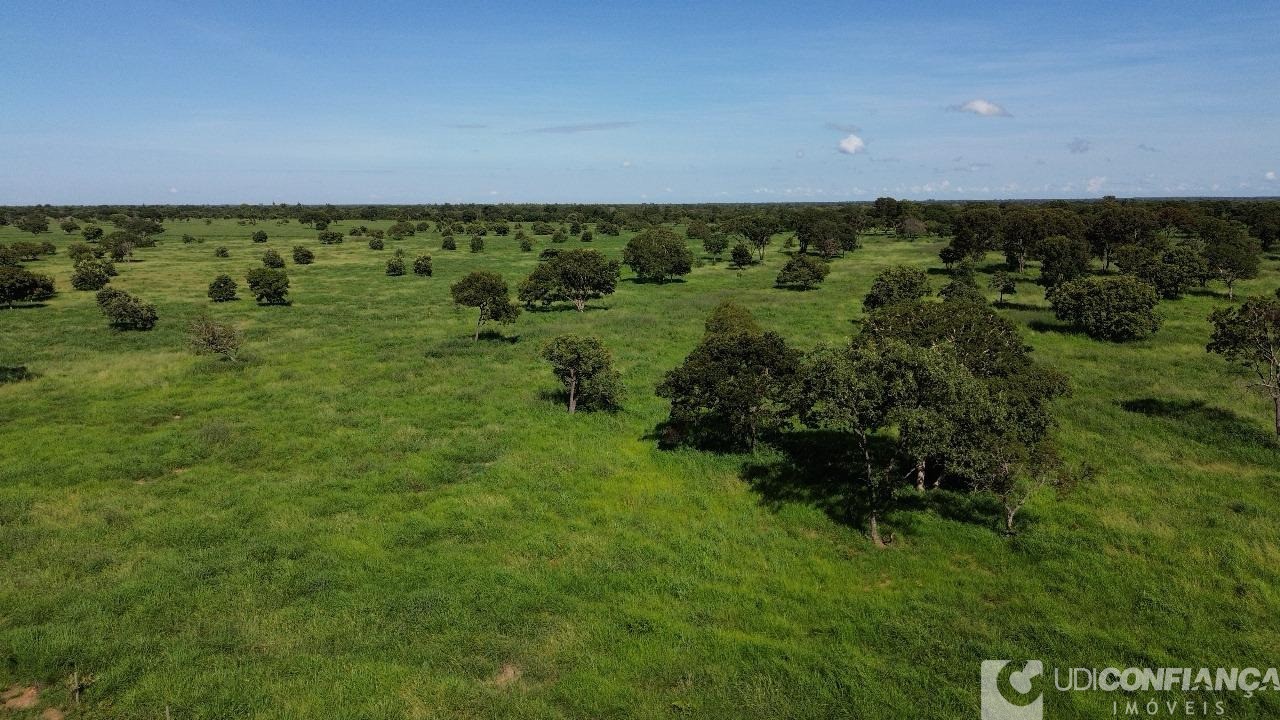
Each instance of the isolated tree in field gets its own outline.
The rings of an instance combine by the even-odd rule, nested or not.
[[[584,243],[589,243],[593,242],[594,238],[592,231],[588,230],[584,230],[579,237],[580,241]]]
[[[613,368],[611,355],[598,338],[586,336],[563,335],[554,339],[543,349],[542,356],[551,363],[553,372],[566,389],[568,413],[573,414],[580,408],[584,410],[608,410],[617,408],[622,392],[620,376]]]
[[[551,243],[562,243],[567,242],[568,237],[562,229],[558,229],[553,235],[551,239]]]
[[[0,302],[11,308],[17,303],[36,302],[50,298],[55,294],[54,284],[51,277],[29,271],[22,267],[8,266],[0,266]]]
[[[712,236],[713,233],[711,227],[704,220],[698,219],[693,219],[688,224],[686,230],[686,237],[690,239],[699,240],[705,240]]]
[[[273,268],[282,268],[286,265],[283,258],[275,249],[268,249],[263,253],[262,260],[264,267]]]
[[[762,214],[754,214],[735,218],[727,224],[727,230],[742,237],[758,252],[759,260],[763,263],[765,250],[773,236],[779,229],[775,221]]]
[[[1229,361],[1251,372],[1256,377],[1252,384],[1256,390],[1269,399],[1273,405],[1275,434],[1280,440],[1280,297],[1259,297],[1250,297],[1239,307],[1217,309],[1209,318],[1213,328],[1211,340],[1207,347],[1208,352],[1222,355]]]
[[[81,232],[81,233],[86,242],[92,243],[96,243],[103,237],[104,233],[103,228],[93,225],[85,226]]]
[[[514,323],[520,313],[520,307],[511,301],[507,284],[499,274],[489,271],[474,271],[452,285],[450,289],[454,302],[459,305],[479,309],[473,340],[478,340],[482,325],[489,321],[505,324]]]
[[[473,235],[470,241],[470,253],[479,253],[483,252],[485,245],[484,237],[480,235]]]
[[[704,251],[713,258],[714,262],[718,262],[726,249],[728,245],[728,240],[726,235],[719,233],[710,233],[702,237],[702,243]]]
[[[84,291],[95,291],[100,290],[110,282],[110,276],[104,264],[96,259],[87,259],[76,263],[71,278],[72,287],[77,290]]]
[[[1057,318],[1079,327],[1092,338],[1119,342],[1144,338],[1154,333],[1160,327],[1160,317],[1154,312],[1159,300],[1154,288],[1148,283],[1126,275],[1079,278],[1054,287],[1047,294]]]
[[[69,235],[81,228],[74,220],[68,219],[60,222],[60,227],[64,232],[64,233]]]
[[[323,230],[317,233],[317,239],[320,243],[325,245],[340,244],[343,242],[344,238],[342,234],[335,231]]]
[[[974,489],[993,495],[1001,505],[1004,530],[1009,536],[1016,533],[1016,516],[1029,500],[1042,490],[1051,489],[1062,490],[1080,480],[1069,475],[1053,442],[1047,440],[1031,445],[1019,442],[1009,436],[997,434],[981,445],[972,455],[975,461],[971,470]],[[1086,469],[1085,475],[1092,473]]]
[[[805,254],[797,254],[786,263],[779,273],[776,279],[776,286],[801,290],[809,290],[822,282],[830,271],[828,264],[824,261]]]
[[[946,269],[950,270],[954,264],[960,261],[964,258],[964,254],[952,245],[947,245],[939,251],[939,259],[943,262]]]
[[[746,244],[740,242],[733,247],[730,254],[730,261],[733,266],[740,270],[750,265],[754,264],[755,260],[751,250]]]
[[[447,251],[453,251],[457,249],[456,240],[452,235],[444,235],[441,244],[441,249]]]
[[[225,258],[229,257],[229,250],[224,246],[219,246],[215,251],[214,255],[218,258]]]
[[[863,302],[864,309],[868,311],[902,302],[908,302],[918,300],[928,295],[931,291],[927,276],[923,270],[907,266],[895,266],[882,270],[874,279],[871,287]]]
[[[692,270],[693,257],[684,240],[667,228],[652,228],[639,233],[629,240],[623,250],[623,261],[642,280],[653,281],[661,283],[670,278],[688,274]]]
[[[248,287],[258,303],[262,305],[290,305],[288,298],[289,280],[285,270],[264,267],[251,269],[247,274],[246,279]]]
[[[1249,279],[1257,277],[1260,265],[1261,246],[1257,240],[1249,236],[1245,227],[1237,223],[1218,221],[1212,234],[1207,236],[1205,240],[1204,256],[1211,274],[1227,286],[1229,298],[1234,298],[1234,286],[1240,279]]]
[[[579,312],[583,312],[587,301],[610,295],[615,291],[620,272],[620,264],[591,249],[578,249],[561,252],[541,264],[521,283],[518,294],[520,301],[531,306],[537,302],[547,305],[560,300],[571,300]]]
[[[298,265],[308,265],[314,263],[314,252],[302,245],[295,245],[292,250],[293,261]]]
[[[433,273],[432,259],[430,255],[421,255],[416,257],[413,263],[413,271],[415,275],[424,276],[431,276]]]
[[[394,256],[387,261],[385,271],[386,276],[403,276],[406,272],[406,265],[402,257],[398,256]]]
[[[134,250],[137,246],[138,237],[131,233],[123,231],[116,231],[107,235],[102,239],[101,244],[105,251],[111,259],[118,262],[132,259]]]
[[[408,236],[413,236],[415,232],[414,226],[410,223],[401,221],[392,224],[386,231],[387,236],[393,239],[398,240]]]
[[[1003,270],[994,272],[989,282],[989,287],[998,293],[998,298],[997,302],[1003,304],[1006,295],[1012,295],[1017,293],[1017,285],[1016,278],[1009,273]]]
[[[48,218],[42,213],[30,213],[19,217],[13,222],[14,227],[24,232],[28,232],[34,235],[49,231]]]
[[[268,234],[264,231],[258,230],[253,233],[252,234],[251,238],[254,243],[265,243],[268,239]]]
[[[80,242],[76,242],[69,245],[67,249],[67,255],[74,265],[87,260],[95,259],[97,254],[92,246],[88,244]]]
[[[101,311],[109,320],[112,327],[121,330],[137,330],[144,331],[153,329],[158,319],[155,307],[124,291],[108,288],[99,291],[96,296],[96,301]]]
[[[668,372],[657,388],[657,395],[671,401],[670,414],[661,432],[664,445],[686,444],[725,450],[754,449],[762,434],[778,427],[788,414],[785,398],[799,358],[777,333],[760,331],[747,313],[732,309],[708,325],[717,329],[708,332],[680,366]],[[732,319],[744,313],[747,321]]]
[[[385,243],[382,237],[373,236],[368,241],[368,249],[378,251],[385,249]]]
[[[1047,288],[1052,288],[1059,284],[1088,275],[1091,269],[1091,260],[1088,246],[1085,242],[1063,236],[1053,236],[1045,239],[1040,245],[1038,252],[1041,262],[1040,284]]]
[[[41,243],[26,241],[15,241],[10,246],[10,250],[17,254],[23,261],[36,261],[44,252],[44,248]]]
[[[209,298],[214,302],[223,302],[235,300],[238,287],[237,283],[229,275],[223,274],[216,277],[214,281],[209,285],[208,292]]]
[[[531,252],[533,249],[533,242],[531,238],[527,236],[518,238],[520,250],[523,252]]]
[[[188,328],[188,343],[195,354],[210,354],[219,356],[223,360],[235,362],[243,340],[242,333],[233,325],[215,321],[206,317],[201,317],[192,321]]]

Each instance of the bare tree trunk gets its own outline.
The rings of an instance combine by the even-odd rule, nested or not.
[[[583,312],[585,305],[585,300],[583,299],[575,298],[573,301],[578,312]]]
[[[1277,438],[1280,438],[1280,395],[1273,397],[1275,425],[1275,431]]]
[[[1005,527],[1007,535],[1011,535],[1015,534],[1014,525],[1014,519],[1018,509],[1017,507],[1006,503],[1004,507],[1005,511]]]
[[[569,388],[568,410],[569,414],[574,414],[576,411],[577,400],[576,391],[577,381],[576,374],[576,370],[570,370],[570,377]]]
[[[473,337],[473,341],[478,341],[478,337],[483,319],[483,311],[481,311],[476,324],[475,331]]]
[[[878,512],[873,508],[870,513],[869,518],[869,535],[876,548],[884,548],[885,544],[880,535],[878,525]]]
[[[925,488],[926,460],[922,459],[918,459],[915,468],[915,486],[917,491],[924,492]]]

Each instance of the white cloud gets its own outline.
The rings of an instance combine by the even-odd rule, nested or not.
[[[1265,179],[1273,181],[1277,179],[1277,175],[1276,171],[1269,171],[1264,174]]]
[[[838,150],[842,153],[852,155],[865,151],[866,144],[858,135],[850,134],[843,138],[838,144]]]
[[[174,194],[178,193],[178,189],[175,187],[170,187],[168,190],[169,193]]]
[[[622,161],[621,166],[625,168],[628,168],[632,166],[632,162],[629,160],[626,160]]]
[[[1006,109],[999,105],[984,99],[974,99],[958,105],[951,106],[952,110],[970,113],[985,117],[1013,117]]]
[[[1103,186],[1107,182],[1107,178],[1104,176],[1097,176],[1089,178],[1086,186],[1088,193],[1096,193],[1100,191]]]

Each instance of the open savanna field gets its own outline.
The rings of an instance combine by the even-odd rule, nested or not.
[[[59,294],[36,307],[0,309],[0,366],[27,366],[34,378],[0,385],[0,687],[40,685],[40,703],[11,715],[34,718],[50,706],[81,718],[672,718],[977,718],[980,660],[1037,658],[1061,667],[1272,667],[1280,647],[1280,454],[1271,436],[1271,409],[1222,358],[1205,353],[1211,310],[1231,303],[1219,284],[1158,306],[1165,323],[1153,337],[1120,345],[1093,340],[1055,320],[1031,271],[1001,313],[1015,321],[1037,360],[1069,375],[1074,393],[1054,403],[1065,459],[1093,464],[1099,473],[1064,496],[1036,495],[1012,538],[1000,532],[998,510],[972,493],[911,493],[884,520],[894,542],[877,550],[839,497],[791,471],[786,454],[768,443],[749,455],[659,449],[654,433],[670,406],[653,388],[698,343],[710,308],[732,297],[798,349],[845,342],[859,330],[863,300],[877,271],[898,263],[928,269],[935,290],[946,281],[935,240],[865,234],[862,248],[834,260],[826,283],[806,293],[773,287],[786,256],[779,234],[759,264],[737,271],[689,242],[700,262],[681,282],[637,283],[625,269],[616,293],[575,312],[569,303],[525,313],[472,341],[476,310],[453,306],[448,286],[474,269],[499,271],[514,289],[551,241],[539,235],[533,252],[521,252],[514,237],[486,237],[485,252],[441,251],[439,232],[422,232],[371,251],[362,237],[323,246],[303,224],[169,221],[157,247],[138,250],[110,284],[156,304],[160,320],[153,332],[112,331],[89,293],[72,290],[66,246],[80,235],[47,234],[60,253],[24,265],[54,277]],[[626,390],[620,412],[566,414],[541,348],[563,333],[597,335],[612,353]],[[257,306],[243,283],[267,246],[287,257],[296,243],[315,250],[313,266],[287,265],[292,306]],[[187,323],[204,314],[245,331],[239,363],[190,353]],[[1054,693],[1054,718],[1109,717],[1116,694]],[[1230,718],[1280,716],[1280,696],[1220,694]],[[433,277],[384,275],[394,249],[434,257]],[[1274,292],[1280,264],[1272,254],[1236,296]],[[240,301],[212,304],[205,289],[222,272],[240,282]],[[589,245],[616,259],[630,232]],[[981,266],[981,288],[1000,260],[993,252]],[[0,243],[32,237],[0,227]],[[88,678],[77,702],[66,681]]]

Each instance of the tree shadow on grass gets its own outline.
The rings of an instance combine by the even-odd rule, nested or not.
[[[1211,406],[1200,400],[1166,400],[1154,398],[1140,398],[1116,403],[1125,410],[1155,418],[1161,418],[1178,424],[1181,433],[1205,444],[1219,444],[1225,439],[1275,447],[1276,439],[1273,434],[1227,409]]]
[[[48,303],[38,301],[36,302],[21,302],[9,305],[0,306],[0,312],[7,310],[26,310],[43,308],[48,306]]]
[[[0,385],[19,382],[34,379],[37,375],[29,371],[26,366],[0,366]]]
[[[506,335],[496,330],[486,330],[479,333],[478,341],[482,341],[510,344],[515,344],[519,342],[521,337],[520,335]]]
[[[1079,336],[1086,336],[1084,330],[1068,323],[1052,322],[1040,320],[1033,320],[1028,323],[1028,327],[1033,331],[1039,333],[1055,333],[1064,335]],[[1042,308],[1033,308],[1036,309],[1044,309]]]
[[[1034,311],[1051,310],[1048,307],[1026,303],[1013,302],[1006,300],[1006,301],[994,303],[995,308],[1009,310]]]
[[[655,280],[637,277],[629,277],[622,281],[642,285],[663,285],[682,284],[687,281],[683,278],[670,278],[660,282]]]
[[[525,311],[532,313],[555,313],[572,311],[577,312],[576,306],[571,302],[557,302],[550,305],[533,305],[535,306],[523,305]],[[582,312],[587,312],[595,310],[608,310],[609,306],[586,303]]]

